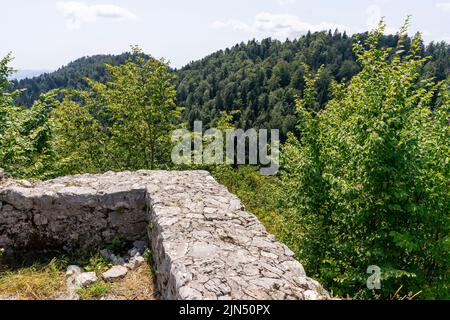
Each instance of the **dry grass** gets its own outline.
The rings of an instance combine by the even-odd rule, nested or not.
[[[129,271],[125,278],[119,281],[111,283],[102,281],[99,281],[92,285],[77,292],[80,296],[82,300],[97,300],[101,299],[112,300],[152,300],[156,299],[153,281],[153,276],[150,267],[146,264],[133,271]]]
[[[410,292],[407,294],[402,296],[400,293],[403,288],[403,285],[401,285],[397,291],[392,295],[390,296],[390,300],[410,301],[414,300],[417,297],[423,292],[421,291],[415,293],[411,292]]]
[[[65,268],[56,258],[47,264],[36,264],[30,267],[11,269],[13,270],[0,270],[0,300],[10,299],[19,300],[46,300],[65,299],[69,297],[66,283]],[[154,280],[152,270],[149,265],[145,263],[137,269],[129,272],[124,279],[111,283],[100,280],[89,287],[76,291],[82,300],[97,300],[101,299],[112,300],[155,300]],[[90,259],[88,266],[83,267],[93,269],[99,276],[103,269],[98,269],[99,261]]]
[[[22,300],[37,300],[56,299],[61,293],[65,286],[65,277],[64,273],[58,270],[52,261],[48,266],[34,266],[17,270],[18,271],[7,271],[1,274],[0,275],[0,296],[7,298],[12,298]]]
[[[106,298],[109,300],[155,300],[155,294],[153,273],[148,265],[144,264],[136,270],[129,272],[125,278],[118,282],[112,283],[108,294]]]

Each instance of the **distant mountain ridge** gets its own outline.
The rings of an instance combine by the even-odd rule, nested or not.
[[[10,78],[11,80],[15,80],[19,81],[25,79],[30,79],[41,75],[45,73],[50,73],[53,71],[51,70],[46,70],[48,69],[40,70],[30,70],[24,69],[22,70],[17,70]]]
[[[87,87],[86,78],[90,78],[94,80],[104,82],[108,76],[105,64],[118,65],[125,63],[131,57],[131,53],[125,53],[118,55],[96,55],[88,57],[82,57],[66,65],[51,73],[45,73],[31,79],[13,80],[12,89],[25,89],[18,98],[17,103],[26,106],[31,106],[33,102],[39,98],[40,94],[55,89],[62,88],[83,89]]]

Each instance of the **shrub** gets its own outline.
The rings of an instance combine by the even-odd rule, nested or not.
[[[291,134],[283,151],[283,177],[287,205],[293,209],[286,211],[289,236],[296,244],[298,255],[311,275],[317,278],[334,293],[341,296],[348,294],[364,299],[373,295],[366,287],[368,265],[378,265],[381,269],[381,290],[375,294],[386,299],[402,286],[405,293],[422,291],[418,298],[448,298],[450,257],[449,226],[449,111],[450,93],[445,83],[434,84],[431,79],[419,81],[419,73],[426,60],[420,57],[421,39],[419,34],[412,41],[410,53],[403,50],[407,24],[401,29],[397,49],[384,49],[377,45],[385,27],[382,22],[379,28],[371,33],[366,43],[355,43],[354,51],[362,68],[361,73],[353,78],[348,86],[334,83],[333,98],[324,110],[317,113],[306,111],[314,93],[314,76],[309,75],[305,99],[298,100],[298,114],[300,118],[297,137]],[[432,110],[432,100],[435,92],[440,92],[438,106]]]

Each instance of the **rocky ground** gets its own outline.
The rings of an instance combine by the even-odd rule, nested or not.
[[[50,272],[46,269],[42,270],[34,269],[19,269],[9,273],[3,279],[0,273],[0,300],[41,300],[45,299],[62,300],[153,300],[159,297],[154,285],[153,271],[146,258],[147,243],[140,241],[136,241],[131,249],[124,255],[117,255],[107,248],[100,251],[103,263],[98,265],[97,270],[91,270],[96,266],[81,267],[77,265],[69,265],[64,271]]]

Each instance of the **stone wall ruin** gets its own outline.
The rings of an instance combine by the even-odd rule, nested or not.
[[[209,173],[202,171],[168,172],[163,171],[111,172],[100,175],[81,175],[34,183],[27,181],[6,180],[0,183],[0,248],[11,250],[40,250],[49,248],[71,250],[85,249],[106,243],[119,236],[131,241],[149,237],[152,248],[157,285],[163,299],[199,300],[206,299],[325,299],[330,297],[318,282],[307,277],[301,264],[293,258],[293,252],[270,235],[256,217],[246,212],[239,199],[212,178]]]

